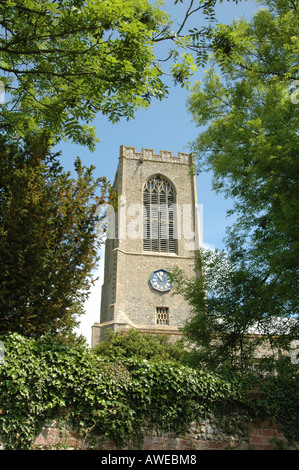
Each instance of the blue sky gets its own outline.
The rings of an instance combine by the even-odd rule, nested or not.
[[[169,97],[161,102],[153,102],[148,110],[141,110],[136,113],[135,119],[128,122],[124,120],[116,124],[110,124],[104,116],[98,116],[94,123],[100,141],[93,153],[81,147],[66,143],[57,146],[62,152],[61,162],[66,169],[72,170],[74,160],[78,154],[84,164],[88,166],[92,164],[96,166],[95,176],[106,176],[112,183],[118,163],[119,149],[121,145],[135,146],[139,152],[142,147],[155,149],[157,154],[162,150],[171,150],[176,156],[179,151],[189,151],[188,143],[195,139],[200,130],[191,121],[191,117],[186,108],[186,100],[190,92],[178,86],[172,86],[169,93]],[[226,218],[226,211],[232,206],[231,202],[212,192],[210,176],[206,174],[201,174],[197,177],[198,203],[203,205],[203,243],[212,247],[223,248],[223,240],[228,222]],[[103,256],[96,274],[99,278],[91,292],[89,300],[85,306],[86,314],[80,317],[81,324],[78,331],[86,337],[88,344],[90,344],[92,323],[100,321],[101,288],[103,273]],[[243,1],[237,5],[224,1],[217,9],[217,18],[219,22],[230,23],[233,19],[244,15],[249,20],[257,9],[257,5],[251,0]],[[180,21],[183,4],[173,5],[174,0],[165,0],[165,9]],[[204,69],[199,69],[192,78],[192,82],[202,79]],[[197,24],[193,22],[193,26]]]

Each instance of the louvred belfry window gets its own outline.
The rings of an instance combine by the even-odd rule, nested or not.
[[[149,179],[145,184],[143,190],[143,195],[144,215],[143,220],[144,224],[143,233],[143,251],[176,253],[176,241],[174,237],[174,214],[175,194],[174,189],[170,183],[164,178],[160,176],[156,176]]]
[[[156,307],[156,324],[159,325],[169,325],[169,320],[168,307]]]

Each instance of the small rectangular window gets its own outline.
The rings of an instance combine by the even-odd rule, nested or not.
[[[169,325],[169,318],[168,307],[156,307],[156,324],[159,325]]]

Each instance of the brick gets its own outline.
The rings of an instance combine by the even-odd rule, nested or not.
[[[227,443],[225,442],[210,442],[210,447],[213,449],[217,449],[221,450],[227,447]]]
[[[180,439],[179,442],[179,449],[183,450],[187,450],[191,448],[192,448],[192,443],[189,442],[191,441],[184,439]]]
[[[72,438],[68,438],[67,441],[67,446],[70,448],[77,448],[79,447],[79,443],[78,439]]]
[[[265,445],[261,444],[259,445],[257,445],[253,446],[253,450],[273,450],[273,446],[264,444]]]
[[[250,444],[253,445],[270,445],[270,439],[261,436],[257,436],[250,439]]]
[[[154,437],[152,438],[152,442],[155,446],[155,444],[162,444],[163,442],[163,438],[161,437]]]
[[[115,450],[115,444],[111,441],[107,441],[106,443],[105,441],[104,448],[106,450]]]
[[[177,439],[173,438],[163,438],[163,449],[166,450],[173,450],[177,449],[178,441]]]
[[[197,440],[195,445],[194,448],[196,450],[207,450],[207,441],[201,440]]]
[[[259,435],[259,431],[258,428],[254,427],[250,428],[252,427],[249,427],[249,435],[250,437],[254,437]]]
[[[34,441],[34,445],[43,446],[47,444],[47,440],[41,433]]]
[[[275,436],[276,434],[276,430],[274,429],[263,429],[260,431],[260,435],[266,437],[271,437],[271,438]]]

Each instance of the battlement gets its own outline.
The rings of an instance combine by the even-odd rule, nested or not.
[[[124,157],[128,159],[147,160],[159,162],[169,162],[179,164],[192,165],[193,161],[192,153],[187,153],[179,152],[178,156],[174,156],[172,151],[160,150],[160,154],[156,154],[154,149],[141,148],[141,152],[137,152],[136,147],[124,146],[123,144],[120,148],[120,157]]]

